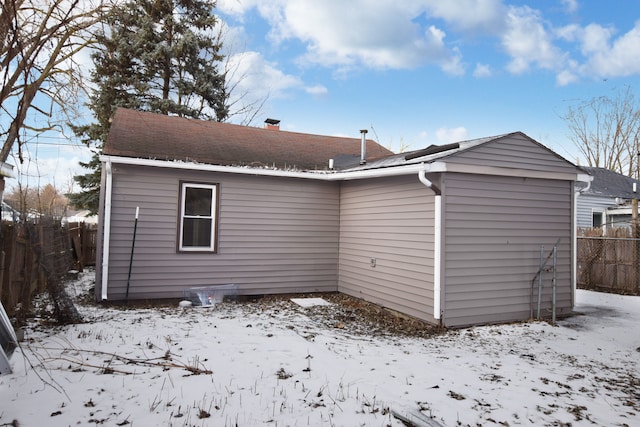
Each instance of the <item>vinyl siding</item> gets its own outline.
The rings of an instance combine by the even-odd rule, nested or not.
[[[241,294],[260,294],[337,291],[337,264],[339,221],[339,185],[310,180],[290,179],[163,169],[135,166],[113,165],[113,189],[108,290],[110,299],[122,299],[125,294],[136,206],[140,206],[140,212],[129,295],[131,299],[180,297],[186,287],[226,284],[236,284]],[[180,181],[218,184],[219,204],[217,253],[177,252]]]
[[[557,314],[568,313],[572,307],[571,266],[571,250],[572,182],[564,181],[458,174],[446,174],[443,186],[443,251],[444,323],[447,327],[528,319],[530,312],[531,284],[540,262],[540,246],[544,246],[546,256],[559,238],[557,272]],[[544,274],[544,291],[542,299],[543,314],[548,316],[551,305],[551,272]]]
[[[614,199],[615,198],[580,194],[577,199],[577,228],[592,228],[593,212],[604,212],[609,207],[613,207],[618,206]]]
[[[420,183],[415,175],[409,176],[347,182],[343,183],[341,189],[339,278],[339,291],[433,323],[433,231],[434,205],[433,192]],[[375,268],[371,266],[371,258],[376,260]]]
[[[516,133],[504,138],[487,143],[456,154],[445,159],[446,163],[489,166],[562,173],[576,173],[576,168],[568,162],[548,149],[524,135]]]

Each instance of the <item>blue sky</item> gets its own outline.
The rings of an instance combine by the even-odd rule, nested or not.
[[[244,77],[237,82],[236,95],[243,94],[245,99],[267,100],[251,125],[260,127],[266,117],[281,119],[281,130],[320,134],[359,137],[359,129],[369,129],[369,136],[394,151],[417,149],[434,144],[522,131],[575,163],[579,152],[570,141],[567,127],[561,117],[570,106],[630,86],[640,96],[640,2],[632,0],[604,1],[559,0],[555,1],[443,0],[218,0],[218,12],[225,25],[225,51],[235,75]],[[77,160],[88,159],[87,149],[55,144],[56,138],[36,144],[40,181],[55,180],[57,186],[64,187],[72,175],[78,173]],[[230,121],[240,123],[248,118],[235,115]]]
[[[640,2],[624,0],[613,2],[566,0],[562,1],[436,0],[357,0],[345,1],[270,0],[218,0],[218,8],[228,26],[229,43],[245,48],[238,65],[244,72],[247,88],[258,94],[268,93],[268,100],[260,116],[281,119],[281,129],[301,132],[358,136],[359,129],[368,129],[371,137],[394,150],[422,148],[430,144],[522,131],[574,162],[578,153],[569,140],[566,126],[561,117],[571,105],[602,95],[610,95],[627,85],[640,90]]]

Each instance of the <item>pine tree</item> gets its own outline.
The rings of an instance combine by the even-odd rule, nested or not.
[[[225,76],[218,68],[223,58],[220,53],[221,45],[216,30],[217,18],[214,14],[215,0],[130,0],[114,7],[105,19],[105,30],[98,33],[98,49],[92,56],[95,67],[91,79],[96,88],[91,98],[90,107],[96,122],[88,125],[73,127],[75,132],[94,152],[91,161],[80,164],[91,172],[73,178],[82,187],[82,192],[69,195],[72,205],[97,212],[100,186],[100,166],[99,155],[109,132],[110,120],[118,107],[122,107],[170,115],[208,120],[223,121],[228,117],[228,95],[225,88]]]

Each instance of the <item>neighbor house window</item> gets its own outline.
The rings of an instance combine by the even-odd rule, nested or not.
[[[595,210],[592,214],[592,227],[595,228],[600,227],[604,225],[603,218],[603,212],[595,212]]]
[[[181,206],[180,210],[179,239],[179,251],[207,251],[214,252],[216,249],[216,229],[217,207],[217,185],[182,182],[180,190]]]

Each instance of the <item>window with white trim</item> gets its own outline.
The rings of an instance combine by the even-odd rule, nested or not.
[[[179,232],[179,244],[178,246],[180,251],[201,251],[216,252],[216,242],[217,198],[217,185],[196,183],[181,182],[180,195],[181,200]]]
[[[604,225],[604,212],[600,211],[600,212],[593,210],[592,213],[592,227],[595,228],[600,227]]]

